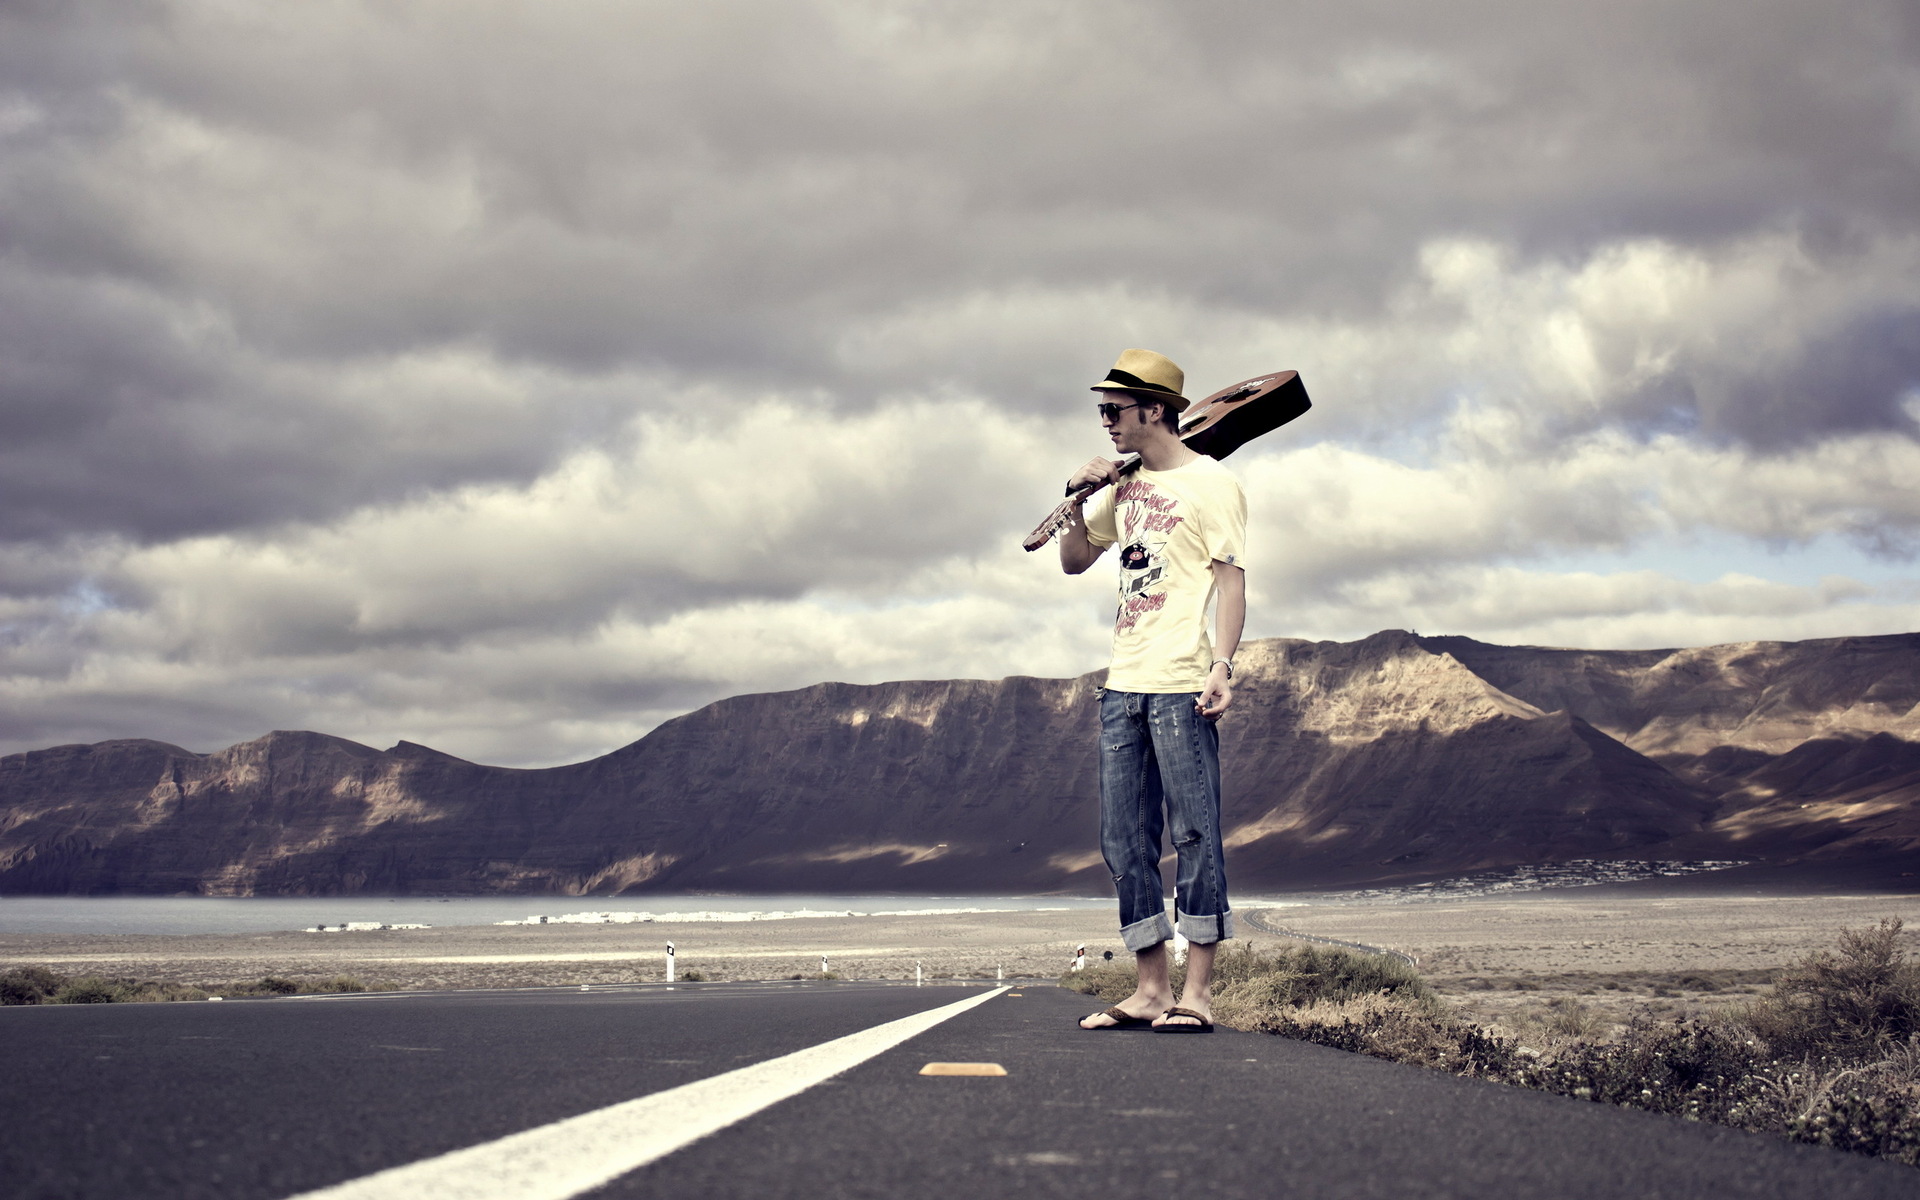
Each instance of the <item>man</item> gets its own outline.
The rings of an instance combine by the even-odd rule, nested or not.
[[[1117,452],[1138,454],[1138,469],[1121,476],[1121,463],[1096,457],[1073,476],[1069,491],[1103,480],[1115,485],[1098,493],[1090,513],[1078,505],[1060,539],[1061,566],[1067,574],[1083,574],[1109,546],[1120,544],[1120,583],[1111,668],[1100,698],[1101,847],[1118,892],[1122,940],[1137,956],[1138,988],[1123,1002],[1080,1021],[1082,1029],[1211,1033],[1211,979],[1217,944],[1233,935],[1221,842],[1217,720],[1232,705],[1232,658],[1243,630],[1245,497],[1236,479],[1217,461],[1186,448],[1177,434],[1185,374],[1171,360],[1149,351],[1129,349],[1095,390],[1103,394],[1097,410]],[[1169,827],[1177,857],[1176,924],[1167,920],[1159,865],[1162,831]],[[1176,930],[1189,942],[1186,980],[1177,1001],[1170,986],[1169,941]],[[1206,612],[1217,597],[1214,638],[1207,637]]]

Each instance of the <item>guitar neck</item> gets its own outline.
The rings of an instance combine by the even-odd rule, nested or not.
[[[1095,494],[1109,484],[1106,480],[1101,480],[1086,485],[1077,491],[1069,486],[1065,493],[1068,497],[1079,500],[1083,500]],[[1139,456],[1135,455],[1121,461],[1116,474],[1122,477],[1130,475],[1140,468],[1141,460]]]

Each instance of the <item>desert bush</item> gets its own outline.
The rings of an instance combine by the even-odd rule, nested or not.
[[[200,988],[176,983],[90,976],[71,978],[40,967],[17,968],[0,975],[0,1004],[64,1003],[157,1002],[207,999],[208,993]]]
[[[1240,1029],[1268,1029],[1287,1010],[1324,1001],[1336,1002],[1363,996],[1387,996],[1415,1006],[1432,1007],[1439,1001],[1415,969],[1395,958],[1332,947],[1308,946],[1266,951],[1244,944],[1227,948],[1216,956],[1213,986],[1215,1021]],[[1137,973],[1131,964],[1101,963],[1061,975],[1062,985],[1114,1004],[1136,989]],[[1177,964],[1171,970],[1176,993],[1184,986],[1185,967]]]
[[[1856,1088],[1826,1097],[1809,1112],[1790,1121],[1785,1132],[1793,1140],[1892,1159],[1920,1167],[1920,1107],[1912,1094]]]
[[[1472,1075],[1486,1075],[1490,1056],[1503,1060],[1512,1053],[1511,1045],[1466,1022],[1454,1020],[1433,1005],[1383,994],[1318,1001],[1297,1007],[1260,1013],[1255,1029],[1348,1051]]]
[[[1899,942],[1903,924],[1898,917],[1884,919],[1873,929],[1841,932],[1838,953],[1817,952],[1776,978],[1772,990],[1747,1006],[1739,1018],[1782,1057],[1825,1056],[1872,1057],[1920,1032],[1920,966],[1909,962]]]
[[[95,976],[84,976],[67,980],[48,998],[47,1003],[66,1004],[112,1003],[124,999],[123,989],[112,982]]]
[[[324,980],[302,982],[270,975],[252,983],[201,986],[167,981],[139,980],[128,977],[68,977],[40,967],[22,967],[0,973],[0,1004],[204,1001],[213,995],[239,998],[299,994],[358,992],[393,989],[391,984],[368,984],[345,974]]]
[[[1543,1027],[1551,1037],[1581,1039],[1593,1037],[1603,1026],[1602,1019],[1586,1005],[1571,997],[1561,996],[1549,1001]]]
[[[27,966],[0,972],[0,1005],[28,1005],[46,1002],[66,981],[65,977],[43,967]]]
[[[150,1003],[157,1002],[202,1001],[208,998],[209,992],[196,986],[162,981],[115,980],[120,986],[117,999],[124,1002]]]
[[[323,994],[358,993],[369,991],[393,990],[392,985],[379,984],[369,985],[352,976],[341,975],[319,980],[299,980],[269,975],[255,982],[224,985],[214,989],[221,995],[231,998],[244,998]]]
[[[304,989],[298,981],[283,977],[268,975],[255,982],[224,985],[216,990],[224,996],[235,998],[290,995],[297,994]]]
[[[1739,1114],[1760,1111],[1768,1094],[1767,1062],[1756,1043],[1732,1025],[1713,1022],[1668,1022],[1641,1016],[1617,1039],[1605,1042],[1577,1041],[1533,1058],[1521,1058],[1493,1077],[1559,1094],[1734,1125]]]
[[[680,974],[679,978],[684,981],[691,982],[703,982],[707,980],[707,976],[702,972],[697,969],[692,969]]]
[[[1137,977],[1132,965],[1123,965],[1117,962],[1091,965],[1078,972],[1069,971],[1060,977],[1061,985],[1105,1001],[1111,1004],[1125,998],[1135,990]]]

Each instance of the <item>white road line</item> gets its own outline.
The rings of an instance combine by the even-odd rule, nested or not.
[[[592,1189],[835,1076],[1008,990],[1002,986],[942,1007],[905,1017],[768,1061],[518,1133],[493,1141],[302,1194],[293,1200],[413,1200],[426,1195],[438,1200],[563,1200]]]

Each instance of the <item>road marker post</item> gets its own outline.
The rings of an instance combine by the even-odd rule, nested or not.
[[[676,982],[676,949],[673,941],[667,941],[666,946],[666,983],[672,983]]]
[[[923,981],[922,966],[920,962],[916,961],[915,976],[915,981],[916,987],[923,986]]]

